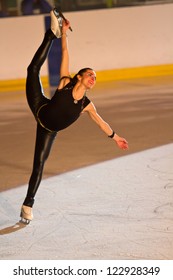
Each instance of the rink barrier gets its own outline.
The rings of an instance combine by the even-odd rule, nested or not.
[[[173,77],[173,64],[169,64],[167,65],[149,66],[121,69],[117,69],[100,71],[96,71],[97,77],[97,82],[106,82],[120,80],[132,79],[149,77],[162,76],[168,76],[172,75]],[[25,90],[25,85],[26,79],[18,79],[16,80],[8,80],[0,81],[0,92]],[[49,86],[49,78],[45,76],[41,76],[42,83],[44,88],[48,88]]]

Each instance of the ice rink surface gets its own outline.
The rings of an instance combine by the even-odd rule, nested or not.
[[[46,179],[42,183],[42,193],[38,197],[34,213],[35,218],[30,225],[24,226],[18,222],[18,209],[25,191],[25,186],[1,193],[1,242],[0,259],[7,259],[129,259],[173,259],[173,253],[173,143],[160,147],[130,155],[79,169]]]

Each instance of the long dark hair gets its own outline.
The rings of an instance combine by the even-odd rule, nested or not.
[[[75,85],[78,81],[78,80],[77,76],[80,75],[81,76],[88,70],[92,70],[93,72],[93,69],[88,67],[84,68],[83,68],[79,70],[77,74],[74,74],[76,75],[72,78],[68,76],[65,76],[60,79],[66,78],[70,78],[70,82],[64,87],[74,86],[75,86]]]

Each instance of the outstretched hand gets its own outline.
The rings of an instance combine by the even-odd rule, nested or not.
[[[118,136],[119,135],[115,135],[113,139],[115,140],[119,148],[123,150],[127,150],[129,148],[128,143],[126,140],[126,139],[123,138]]]

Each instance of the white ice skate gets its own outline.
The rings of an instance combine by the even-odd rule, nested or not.
[[[62,12],[56,8],[54,8],[53,11],[55,15],[57,18],[57,19],[61,18],[62,19],[66,22],[67,22],[67,20],[64,16]],[[73,31],[71,27],[72,26],[69,26],[69,30],[72,32]]]
[[[55,7],[50,13],[51,21],[51,29],[53,33],[54,33],[57,38],[61,38],[62,30],[62,18],[59,14],[59,13]]]
[[[28,206],[22,205],[20,217],[21,217],[20,223],[21,222],[25,224],[29,224],[30,222],[33,218],[32,208]]]

